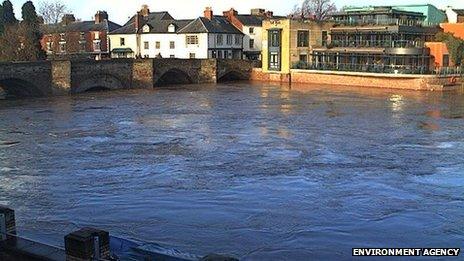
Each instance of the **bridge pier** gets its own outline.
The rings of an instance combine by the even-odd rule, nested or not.
[[[51,61],[51,78],[52,94],[57,95],[68,94],[71,89],[71,61]]]

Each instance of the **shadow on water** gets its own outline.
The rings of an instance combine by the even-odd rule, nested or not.
[[[189,75],[182,71],[177,69],[171,69],[163,74],[154,85],[156,86],[154,87],[163,87],[178,84],[189,84],[193,83],[193,82]]]
[[[91,88],[90,88],[86,90],[85,89],[85,93],[92,93],[105,92],[110,91],[110,89],[106,87],[100,86],[96,86]]]

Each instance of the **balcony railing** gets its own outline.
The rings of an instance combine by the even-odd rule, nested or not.
[[[370,47],[375,48],[421,48],[425,46],[425,42],[418,40],[419,41],[413,40],[396,40],[392,41],[384,40],[332,40],[330,45],[333,47],[350,47],[357,48],[359,47],[366,48]]]
[[[317,64],[304,62],[300,61],[293,64],[292,69],[320,70],[340,71],[355,72],[379,73],[400,74],[429,74],[431,73],[428,66],[404,65],[393,65],[371,64],[351,64],[341,63],[337,64],[333,63],[321,63]]]
[[[395,18],[388,18],[384,19],[350,19],[334,20],[335,23],[340,25],[349,26],[355,26],[376,25],[388,25],[395,26],[393,25],[412,26],[422,26],[423,22],[424,21],[416,20],[401,19]]]

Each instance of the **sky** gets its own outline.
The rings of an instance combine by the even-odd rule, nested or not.
[[[250,8],[263,8],[274,11],[275,14],[282,15],[286,15],[292,10],[294,6],[303,0],[60,0],[65,3],[75,16],[83,20],[93,20],[93,16],[97,10],[104,10],[108,12],[110,21],[122,24],[140,8],[142,4],[148,4],[151,11],[168,11],[175,18],[194,18],[202,15],[205,6],[212,6],[215,13],[220,14],[224,11],[233,7],[241,13],[249,13]],[[447,6],[453,6],[456,8],[464,8],[464,0],[371,0],[367,1],[359,0],[333,0],[338,8],[350,5],[355,6],[378,5],[415,4],[421,4],[428,3],[433,4],[440,8],[444,8]],[[15,12],[19,19],[21,11],[21,6],[27,0],[11,0],[15,6]],[[37,7],[41,0],[32,0]]]

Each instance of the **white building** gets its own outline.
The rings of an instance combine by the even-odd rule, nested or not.
[[[449,6],[446,9],[446,13],[448,21],[448,23],[464,23],[464,9],[453,9],[453,7]]]
[[[200,17],[193,20],[176,20],[166,12],[162,12],[150,13],[147,6],[144,6],[140,12],[129,20],[123,27],[110,33],[111,50],[113,58],[132,58],[136,57],[155,58],[197,58],[201,59],[212,58],[241,59],[243,50],[243,34],[223,17],[219,16],[214,16],[210,7],[205,10],[205,17]]]
[[[273,12],[267,11],[267,12],[263,9],[252,9],[250,14],[239,14],[235,9],[231,9],[228,11],[224,11],[223,14],[226,19],[231,23],[244,34],[243,55],[243,59],[256,60],[261,60],[262,40],[262,22],[266,19],[273,18]]]

